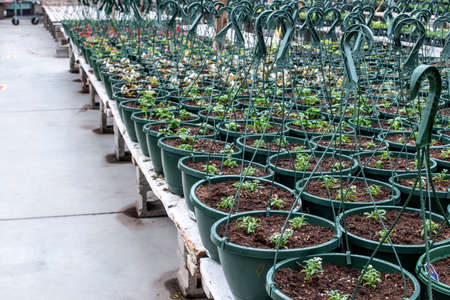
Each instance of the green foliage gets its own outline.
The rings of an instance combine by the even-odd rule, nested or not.
[[[254,168],[250,166],[243,169],[243,174],[246,174],[248,176],[253,176],[256,172],[257,171],[256,168]]]
[[[259,180],[247,180],[243,182],[242,181],[241,189],[251,191],[255,191],[258,189],[262,189],[263,187],[260,182]],[[240,182],[237,182],[232,185],[232,186],[236,188],[238,188],[240,184]]]
[[[220,171],[216,166],[215,164],[204,164],[206,165],[202,165],[202,170],[208,174],[212,174],[216,175],[220,173]]]
[[[424,236],[425,227],[426,227],[427,232],[428,234],[433,233],[431,234],[436,235],[441,226],[440,224],[433,221],[429,219],[428,218],[425,222],[425,226],[424,226],[422,224],[422,229],[420,233],[422,237],[423,236]]]
[[[178,146],[177,147],[177,148],[182,150],[189,151],[194,151],[194,149],[193,145],[187,144],[182,144]]]
[[[355,201],[358,197],[356,194],[357,192],[357,186],[353,185],[351,185],[346,189],[338,189],[337,191],[336,200],[350,201],[351,202]]]
[[[289,220],[290,226],[295,230],[299,229],[303,226],[309,224],[307,223],[309,222],[305,221],[305,217],[303,214],[302,216],[293,218]]]
[[[298,153],[296,156],[296,158],[294,168],[297,171],[305,171],[307,170],[309,165],[310,155],[309,155],[305,153]]]
[[[340,187],[339,180],[336,178],[335,178],[328,176],[324,176],[320,178],[325,182],[321,184],[321,187],[324,188],[328,187],[330,189],[336,189]]]
[[[434,180],[439,183],[448,183],[449,181],[449,179],[446,179],[448,170],[447,169],[443,169],[440,173],[437,173],[437,174],[433,176],[433,180]]]
[[[382,241],[387,235],[388,237],[388,232],[390,231],[386,229],[385,231],[384,229],[379,231],[378,230],[377,234],[379,237],[379,241]],[[385,241],[384,239],[384,243],[387,243],[388,242],[388,238],[387,237]]]
[[[328,297],[327,300],[348,300],[350,296],[349,294],[340,294],[342,293],[338,290],[330,290],[332,291],[327,291],[326,293]]]
[[[376,289],[377,285],[377,283],[381,283],[382,282],[381,277],[381,273],[375,269],[372,265],[369,265],[367,268],[365,273],[360,275],[362,276],[362,279],[363,285],[368,286],[373,289]]]
[[[270,200],[270,206],[275,208],[278,209],[282,209],[284,206],[284,199],[283,201],[280,197],[279,199],[277,194],[275,194]]]
[[[275,233],[271,236],[269,238],[270,241],[276,245],[278,245],[279,242],[280,244],[280,248],[284,248],[287,249],[287,243],[290,237],[291,238],[293,235],[293,230],[289,228],[286,228],[283,234],[279,233]]]
[[[382,219],[386,219],[385,214],[386,216],[387,211],[383,209],[379,209],[377,210],[373,210],[369,212],[365,212],[364,215],[367,217],[365,218],[372,219],[378,221],[379,219],[379,215]],[[378,215],[377,213],[378,211]]]
[[[238,165],[236,161],[230,156],[228,156],[226,160],[223,163],[224,166],[231,168],[236,167]]]
[[[231,145],[230,144],[226,144],[223,150],[220,151],[220,153],[225,154],[229,154],[234,153],[234,151]]]
[[[252,146],[255,148],[261,148],[263,147],[265,143],[263,139],[261,138],[262,139],[255,140],[253,141]]]
[[[318,257],[314,257],[305,261],[306,265],[300,272],[305,274],[305,281],[309,281],[311,280],[313,275],[322,273],[323,271],[322,262],[322,258]]]
[[[381,194],[381,189],[379,185],[373,184],[368,186],[367,191],[370,195],[377,196]]]
[[[232,206],[234,201],[234,197],[233,196],[229,196],[227,197],[223,197],[221,198],[221,202],[217,203],[217,207],[225,209],[230,209]]]
[[[237,219],[238,220],[237,223],[238,227],[241,228],[245,229],[248,234],[254,234],[257,227],[261,225],[258,224],[259,220],[260,222],[259,218],[257,218],[249,216],[245,216]]]
[[[440,154],[441,158],[446,160],[449,159],[450,159],[450,148],[446,149],[441,150]]]

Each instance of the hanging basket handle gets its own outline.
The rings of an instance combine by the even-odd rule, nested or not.
[[[334,36],[336,27],[341,23],[341,13],[337,8],[331,7],[324,11],[324,15],[326,18],[331,12],[334,19],[332,19],[333,21],[329,29],[326,34],[326,37],[330,38]]]
[[[408,70],[413,70],[417,65],[419,52],[425,41],[425,37],[426,31],[424,25],[418,20],[414,18],[408,18],[402,20],[395,26],[393,36],[394,34],[394,46],[400,49],[401,47],[401,42],[400,38],[401,30],[404,26],[414,25],[415,27],[414,31],[418,33],[419,35],[416,42],[411,50],[405,63],[404,68]]]
[[[410,100],[411,102],[415,99],[424,80],[428,79],[430,89],[428,93],[426,105],[422,113],[420,121],[418,135],[416,141],[416,149],[419,150],[431,144],[433,125],[438,108],[438,105],[442,87],[441,77],[437,67],[426,65],[419,65],[413,72],[411,78]]]

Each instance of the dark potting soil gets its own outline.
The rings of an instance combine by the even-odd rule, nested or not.
[[[287,139],[285,144],[284,142],[281,148],[279,144],[273,141],[266,141],[258,147],[261,149],[273,151],[277,151],[279,150],[281,151],[285,151],[290,150],[288,151],[293,151],[294,148],[298,147],[302,147],[303,151],[307,149],[307,147],[302,144],[293,142],[288,140]],[[251,138],[247,138],[246,141],[246,145],[255,148],[254,144],[257,139]]]
[[[275,194],[280,199],[284,201],[284,204],[282,210],[289,210],[295,201],[295,197],[288,191],[277,186],[273,185],[269,182],[265,182],[259,181],[263,188],[252,191],[241,188],[239,200],[239,211],[241,212],[255,210],[264,210],[268,205],[269,201]],[[228,180],[226,181],[213,184],[200,185],[195,191],[195,193],[198,199],[209,207],[228,213],[230,209],[226,208],[222,208],[217,206],[221,201],[221,199],[230,196],[235,196],[238,188],[233,186],[239,180]],[[234,208],[234,212],[237,212],[237,202]]]
[[[275,274],[275,283],[280,291],[294,300],[325,300],[329,299],[327,292],[335,290],[339,291],[341,295],[346,294],[350,295],[349,300],[356,286],[361,270],[345,266],[323,263],[323,272],[318,274],[313,275],[311,280],[305,282],[305,273],[299,272],[304,268],[300,265],[298,270],[294,270],[287,268],[279,269]],[[402,276],[398,274],[381,273],[381,281],[376,284],[375,290],[366,285],[361,284],[357,292],[356,299],[361,300],[401,300],[404,296],[404,290]],[[407,279],[407,294],[409,298],[413,293],[413,285],[411,281]]]
[[[387,129],[391,128],[391,125],[389,121],[387,120],[382,120],[382,118],[379,122],[377,121],[371,121],[371,123],[370,127],[375,128],[381,129],[379,128]],[[401,130],[403,130],[408,131],[413,129],[410,127],[402,127]],[[367,126],[363,126],[361,127],[365,127]]]
[[[126,105],[124,106],[135,108],[140,108],[144,107],[138,102],[128,102],[123,104]],[[152,106],[151,105],[151,109],[155,108],[159,108],[163,107],[170,108],[170,106],[174,107],[173,106],[166,103],[160,102],[156,104]],[[150,108],[149,106],[148,108]]]
[[[367,156],[361,156],[361,163],[365,166],[378,169],[395,170],[407,170],[407,166],[409,170],[416,170],[415,161],[414,159],[407,159],[402,157],[398,157],[390,156],[390,160],[384,159],[380,156],[375,156],[370,159],[371,155]],[[381,163],[381,167],[376,165],[379,160]]]
[[[341,162],[344,168],[345,169],[350,168],[352,165],[350,161],[346,160],[340,160],[336,157],[323,157],[320,162],[320,166],[316,170],[316,172],[329,172],[333,170],[333,165],[338,162]],[[284,158],[272,161],[277,167],[289,170],[294,170],[294,166],[296,163],[296,157],[292,157],[288,158]],[[310,172],[314,170],[317,163],[316,160],[318,161],[321,157],[310,157],[308,166],[306,170],[298,171],[299,172]]]
[[[447,178],[443,180],[437,179],[439,178],[434,177],[433,179],[433,183],[436,191],[441,192],[445,192],[450,191],[450,178]],[[412,188],[417,179],[415,177],[413,178],[402,178],[397,182],[400,184],[404,186]],[[416,190],[419,190],[419,183],[417,183],[416,188]],[[423,186],[424,190],[425,186]],[[431,190],[431,186],[429,189]]]
[[[449,149],[450,148],[441,149],[443,148],[430,148],[430,157],[433,158],[441,160],[450,162],[450,156],[446,157],[444,156],[442,152]]]
[[[394,244],[407,245],[419,245],[424,243],[424,238],[421,234],[423,227],[422,217],[416,212],[404,212],[401,216],[390,235],[391,240]],[[365,215],[361,214],[351,215],[346,217],[346,226],[348,231],[360,237],[370,240],[378,242],[380,238],[379,232],[383,230],[380,221],[369,218]],[[399,213],[399,210],[388,210],[383,221],[386,227],[389,228]],[[441,226],[445,226],[440,234],[435,241],[442,241],[450,238],[450,228],[444,225]],[[432,234],[431,238],[435,238],[437,232]]]
[[[436,262],[432,263],[439,277],[439,281],[444,284],[450,286],[450,257],[445,258],[447,259],[440,260]]]
[[[350,150],[362,150],[360,151],[369,150],[374,150],[378,149],[380,143],[371,139],[372,138],[361,137],[357,137],[356,142],[355,141],[354,137],[347,137],[351,140],[349,142],[345,142],[341,140],[337,140],[332,142],[331,148]],[[325,139],[318,141],[318,144],[322,146],[326,147],[330,144],[330,140],[328,139]],[[376,145],[370,145],[369,141],[370,142],[372,142]],[[382,149],[386,147],[383,145],[379,148]],[[334,144],[336,141],[336,145]]]
[[[245,120],[246,118],[246,116],[243,111],[234,111],[236,112],[231,111],[229,112],[228,112],[224,115],[218,115],[218,114],[214,112],[204,113],[206,112],[201,113],[202,115],[206,117],[207,116],[213,118],[219,118],[225,120],[231,120],[229,119],[236,120]]]
[[[332,186],[328,186],[329,191],[331,195],[331,199],[336,200],[337,195],[340,194],[341,185],[344,193],[345,193],[351,185],[356,186],[356,192],[348,193],[345,202],[371,202],[367,187],[365,182],[361,180],[356,180],[352,182],[351,180],[345,180],[341,181],[337,177],[338,183]],[[311,179],[305,188],[305,192],[326,199],[330,199],[330,198],[326,189],[324,180],[318,179]],[[381,191],[375,196],[372,192],[372,197],[374,201],[380,201],[389,199],[392,195],[392,190],[387,188],[383,186],[379,186]],[[368,186],[373,186],[376,184],[368,184]]]
[[[179,138],[174,138],[176,139],[170,139],[164,140],[164,143],[175,148],[183,144],[188,144],[193,146],[194,148],[194,152],[216,153],[220,153],[220,151],[224,150],[225,146],[230,144],[221,141],[210,139],[196,139],[193,141],[187,141],[185,142]],[[238,150],[233,146],[231,146],[235,154]]]
[[[404,144],[412,146],[415,146],[416,144],[416,139],[411,136],[408,134],[403,134],[399,133],[401,134],[396,134],[390,135],[386,137],[387,140],[395,143]],[[432,146],[442,146],[445,144],[440,141],[436,140],[434,140]]]
[[[287,126],[295,130],[314,133],[328,133],[335,132],[338,128],[339,127],[335,124],[331,123],[327,123],[327,127],[315,126],[306,128],[306,127],[299,126],[293,123],[291,123]],[[348,133],[352,131],[352,129],[344,126],[343,131]]]
[[[403,107],[392,106],[386,107],[382,106],[378,106],[377,109],[383,112],[391,114],[396,114],[405,115],[408,114],[404,111],[400,109]]]
[[[233,243],[243,246],[262,249],[276,249],[276,244],[269,239],[272,235],[280,233],[287,217],[283,215],[273,215],[269,216],[261,215],[257,216],[251,216],[256,218],[259,220],[254,233],[248,233],[246,228],[239,227],[239,220],[234,220],[230,222],[228,232],[228,240]],[[317,225],[306,224],[297,229],[293,229],[293,234],[287,241],[286,246],[288,249],[303,248],[321,244],[331,240],[335,234],[331,228]],[[221,237],[225,235],[225,223],[218,229],[218,233]],[[291,229],[289,223],[287,228]]]
[[[190,136],[197,136],[208,135],[213,133],[213,129],[211,129],[206,132],[203,133],[205,134],[201,134],[200,135],[199,130],[203,128],[194,126],[187,125],[181,125],[180,127],[173,130],[173,131],[177,132],[176,131],[181,128],[185,128],[187,129]],[[165,130],[167,128],[168,124],[169,123],[164,123],[160,124],[154,124],[149,126],[149,129],[158,132],[161,130]]]
[[[216,167],[220,173],[213,175],[241,175],[241,170],[242,166],[241,164],[235,165],[237,166],[229,167],[224,165],[222,160],[212,159],[214,160],[196,162],[188,161],[184,164],[188,167],[205,173],[204,166],[211,166],[211,165]],[[247,176],[260,177],[267,176],[268,174],[263,168],[256,166],[253,164],[250,166],[255,169],[254,173]],[[243,167],[246,168],[250,165],[246,162]]]
[[[271,133],[275,133],[280,132],[280,125],[271,123],[266,127],[266,125],[263,125],[262,128],[258,127],[257,128],[253,127],[251,123],[247,124],[247,127],[245,123],[236,123],[237,127],[236,130],[231,130],[230,131],[243,133],[250,134],[258,134],[263,132],[264,130],[265,134]],[[229,130],[223,125],[220,127],[225,130]]]

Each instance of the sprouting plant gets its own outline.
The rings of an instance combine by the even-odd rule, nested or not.
[[[256,148],[262,148],[265,143],[263,139],[262,138],[260,139],[254,140],[254,142],[252,144],[253,147]]]
[[[386,219],[385,214],[386,216],[387,211],[383,209],[379,209],[377,210],[373,210],[369,212],[365,212],[364,215],[367,217],[365,218],[372,219],[378,221],[379,219],[379,215],[382,219]],[[378,215],[377,213],[378,211]]]
[[[274,144],[281,148],[286,147],[287,143],[287,141],[285,137],[281,137],[283,138],[276,138],[273,140]]]
[[[295,163],[294,168],[296,171],[303,171],[307,170],[309,165],[310,155],[303,153],[299,153],[296,155],[296,159]]]
[[[306,146],[297,146],[293,148],[290,150],[294,152],[301,151],[302,151],[306,149]]]
[[[210,125],[207,123],[201,123],[197,125],[199,125],[198,134],[201,135],[206,135],[212,132],[214,128]]]
[[[222,197],[220,202],[218,204],[217,202],[217,207],[225,209],[229,208],[228,209],[232,207],[234,201],[234,197],[233,196],[230,196],[226,197]]]
[[[227,167],[232,168],[236,166],[237,166],[237,162],[229,155],[228,157],[227,155],[227,159],[223,162],[223,165]]]
[[[378,230],[377,234],[379,237],[379,241],[382,241],[387,235],[388,237],[388,232],[390,232],[386,229],[384,229],[379,231]],[[387,242],[387,238],[384,242],[386,243]]]
[[[450,148],[442,150],[441,150],[440,154],[441,158],[446,159],[450,159]]]
[[[383,163],[385,163],[381,160],[376,160],[374,164],[376,168],[382,168],[383,167]]]
[[[368,186],[367,191],[370,195],[377,196],[381,194],[381,189],[379,185],[373,184]]]
[[[190,117],[191,115],[188,111],[184,109],[180,109],[179,112],[179,117],[182,119],[186,119]]]
[[[254,168],[250,166],[243,169],[243,174],[247,174],[249,176],[253,176],[256,172],[257,170]]]
[[[224,116],[225,114],[225,107],[221,104],[217,104],[219,105],[215,105],[212,109],[213,112],[218,116]]]
[[[247,180],[242,183],[241,188],[244,190],[254,191],[258,189],[262,189],[263,187],[259,181],[260,180],[256,180],[250,181],[252,180]],[[240,182],[237,182],[232,185],[232,186],[236,188],[239,187]]]
[[[431,220],[427,219],[425,222],[425,225],[428,233],[433,233],[431,234],[436,235],[438,231],[440,228],[440,224],[437,223]],[[424,237],[424,233],[425,229],[424,226],[421,227],[423,227],[420,233],[422,237],[423,235]]]
[[[360,275],[362,276],[362,278],[363,284],[368,286],[372,288],[372,289],[376,289],[378,283],[382,282],[381,277],[381,273],[375,269],[372,265],[369,265],[367,268],[365,273]]]
[[[321,179],[325,182],[321,184],[321,187],[324,188],[328,187],[330,189],[336,189],[340,187],[339,182],[337,178],[335,178],[328,176],[323,176]]]
[[[189,144],[182,144],[176,147],[179,149],[189,151],[194,151],[194,146]]]
[[[377,145],[372,141],[368,141],[363,145],[367,148],[375,148]]]
[[[341,161],[339,162],[337,162],[333,164],[333,169],[336,170],[341,170],[345,169],[346,165],[345,167],[345,162]]]
[[[439,174],[438,172],[434,177],[433,175],[433,179],[440,183],[448,183],[449,181],[449,179],[446,179],[447,174],[448,170],[446,169],[442,170]]]
[[[391,158],[388,151],[382,151],[382,152],[379,156],[381,159],[385,161],[389,161]]]
[[[282,209],[284,206],[284,199],[283,201],[280,197],[279,199],[277,194],[275,194],[270,200],[270,206],[278,209]]]
[[[246,229],[247,233],[250,234],[255,233],[255,229],[259,226],[258,221],[259,223],[259,219],[254,217],[249,216],[245,216],[237,219],[237,224],[239,228],[243,228]]]
[[[289,222],[291,226],[294,230],[300,229],[303,226],[309,224],[307,223],[309,222],[305,221],[305,217],[303,214],[302,216],[293,218],[289,220]]]
[[[289,239],[289,238],[293,236],[293,230],[289,228],[286,228],[283,234],[279,233],[275,233],[271,236],[269,238],[270,241],[276,245],[278,245],[278,243],[280,243],[280,247],[287,249],[287,243]]]
[[[326,293],[328,297],[327,300],[348,300],[350,296],[349,294],[341,294],[340,290],[330,290],[332,291],[327,291]]]
[[[220,172],[218,168],[217,168],[215,164],[204,164],[206,165],[202,165],[202,167],[203,171],[209,174],[219,174]]]
[[[306,265],[300,272],[305,274],[305,281],[307,281],[311,280],[313,275],[318,274],[323,272],[322,262],[322,258],[318,257],[314,257],[305,261]]]
[[[230,144],[226,144],[223,150],[220,151],[220,153],[225,154],[229,154],[234,153],[234,151],[231,145]]]
[[[349,202],[356,200],[358,197],[356,193],[357,193],[357,186],[353,185],[351,185],[346,189],[341,189],[337,190],[336,200],[351,201]]]

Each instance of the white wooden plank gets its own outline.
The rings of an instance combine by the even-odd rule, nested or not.
[[[206,295],[209,299],[220,300],[232,300],[234,299],[232,295],[227,282],[224,275],[221,265],[210,258],[202,258],[200,261],[200,270],[202,281],[202,285]]]

